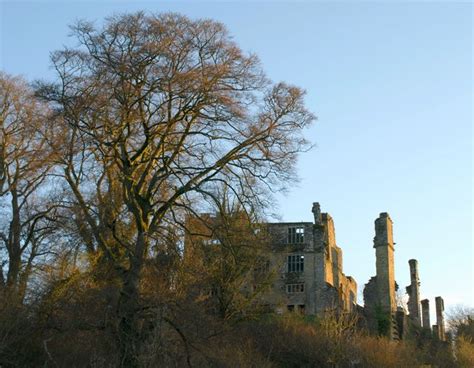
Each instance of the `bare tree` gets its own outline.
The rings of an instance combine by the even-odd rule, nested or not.
[[[196,211],[202,200],[212,194],[215,186],[224,183],[235,190],[246,194],[248,200],[255,200],[265,189],[279,190],[294,180],[294,165],[297,154],[309,147],[301,132],[315,117],[305,109],[302,90],[284,83],[272,84],[264,75],[256,55],[245,55],[232,40],[222,24],[209,20],[192,20],[176,14],[148,15],[137,13],[108,18],[102,28],[98,29],[90,22],[80,22],[72,28],[80,47],[54,52],[52,60],[59,79],[54,85],[43,85],[39,92],[57,111],[64,124],[56,130],[64,141],[54,149],[62,153],[59,161],[63,167],[63,174],[74,199],[75,216],[81,217],[83,239],[89,251],[99,253],[121,281],[118,310],[119,326],[118,334],[122,352],[121,365],[135,366],[141,338],[140,325],[140,283],[142,270],[156,238],[172,223],[183,221],[183,209]]]
[[[268,289],[275,276],[270,267],[270,260],[271,248],[264,224],[260,222],[255,212],[249,212],[239,202],[239,197],[229,196],[225,186],[222,191],[213,197],[212,212],[199,215],[189,215],[186,224],[186,237],[184,253],[184,272],[196,275],[189,278],[199,292],[199,298],[216,315],[223,320],[233,322],[254,317],[262,312],[261,308],[264,304],[263,295]]]
[[[46,144],[45,136],[42,132],[42,124],[48,112],[46,106],[38,102],[24,80],[0,73],[0,199],[1,203],[0,238],[0,255],[2,262],[0,272],[0,288],[7,292],[20,303],[24,298],[28,280],[33,270],[35,260],[46,252],[43,247],[53,228],[50,219],[51,212],[54,207],[48,198],[48,191],[46,187],[47,175],[51,169],[50,151]]]
[[[454,336],[461,335],[465,335],[473,340],[474,340],[474,308],[468,306],[462,305],[456,305],[450,309],[447,315],[447,324],[450,331]]]

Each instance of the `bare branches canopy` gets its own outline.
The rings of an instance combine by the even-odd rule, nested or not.
[[[185,211],[197,211],[203,200],[218,200],[218,189],[224,187],[247,208],[257,203],[265,203],[269,190],[282,189],[294,180],[295,161],[298,153],[309,147],[301,131],[315,119],[303,104],[304,92],[299,88],[283,83],[274,84],[266,78],[256,56],[244,53],[231,38],[222,24],[209,20],[192,20],[177,14],[148,15],[138,13],[109,17],[101,27],[82,21],[72,27],[72,31],[79,44],[76,48],[57,51],[52,54],[52,62],[57,74],[56,83],[39,86],[38,93],[56,113],[52,139],[56,162],[69,189],[67,199],[73,214],[72,218],[89,252],[101,255],[106,263],[117,271],[122,283],[119,306],[121,340],[125,345],[121,351],[134,351],[140,278],[144,263],[157,239],[164,236],[170,227],[183,222]]]

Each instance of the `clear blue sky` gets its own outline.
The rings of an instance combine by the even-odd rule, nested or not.
[[[301,184],[279,199],[282,218],[287,221],[311,221],[311,202],[320,201],[323,211],[331,213],[335,221],[338,244],[343,248],[345,272],[356,278],[360,291],[375,271],[373,222],[380,212],[389,212],[394,222],[397,281],[403,289],[409,282],[408,260],[415,257],[419,262],[422,297],[429,297],[434,309],[434,296],[443,295],[447,306],[459,303],[474,305],[472,214],[472,118],[473,90],[472,67],[472,27],[473,5],[468,3],[348,2],[197,2],[82,1],[78,2],[22,1],[2,1],[1,6],[1,68],[8,73],[22,74],[29,79],[52,77],[49,67],[49,52],[74,43],[67,37],[69,24],[80,17],[98,21],[114,13],[140,10],[181,12],[191,17],[209,17],[223,22],[243,49],[258,53],[269,76],[276,81],[284,80],[307,89],[307,104],[318,117],[318,123],[306,133],[317,146],[314,150],[301,156],[298,166]]]

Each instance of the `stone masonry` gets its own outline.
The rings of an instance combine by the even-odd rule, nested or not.
[[[278,268],[280,276],[274,284],[272,296],[265,298],[280,311],[287,310],[291,311],[296,310],[312,315],[322,313],[327,310],[353,311],[357,304],[357,284],[353,278],[343,273],[342,249],[337,246],[333,219],[329,214],[321,212],[319,203],[313,203],[312,211],[315,223],[304,222],[288,223],[270,223],[266,224],[273,248],[272,261],[273,266]]]
[[[374,240],[374,247],[376,250],[376,268],[377,286],[378,302],[383,311],[389,313],[394,313],[396,310],[395,287],[394,251],[393,232],[393,225],[392,221],[387,213],[381,213],[379,217],[375,221],[375,230],[376,234]]]
[[[375,228],[374,247],[376,251],[376,276],[371,278],[364,288],[364,313],[368,327],[372,332],[388,336],[394,339],[398,338],[397,320],[403,324],[403,318],[396,318],[397,307],[395,293],[396,289],[394,261],[393,223],[388,213],[383,212],[375,221]]]
[[[375,251],[376,275],[371,278],[364,288],[364,307],[357,305],[357,283],[353,278],[344,274],[343,265],[342,249],[337,245],[334,222],[330,214],[321,212],[320,204],[316,202],[312,206],[314,222],[283,222],[262,224],[271,246],[271,250],[269,266],[275,271],[278,277],[274,280],[271,290],[261,297],[264,303],[278,312],[293,311],[309,315],[323,314],[327,310],[349,313],[358,313],[371,333],[385,335],[392,339],[401,339],[422,327],[430,330],[429,300],[425,299],[420,302],[420,284],[417,259],[409,259],[410,285],[405,288],[409,296],[408,305],[408,315],[404,308],[397,305],[396,294],[397,286],[395,278],[394,255],[393,223],[388,213],[382,212],[375,221],[375,236],[373,240]],[[437,324],[433,326],[433,334],[440,340],[445,341],[444,313],[444,303],[442,297],[436,297],[436,310]],[[201,229],[198,241],[211,244],[219,244],[218,239],[212,239],[212,231]],[[192,250],[188,247],[196,240],[194,235],[187,234],[185,240],[185,255],[193,255]],[[188,225],[204,222],[212,225],[215,218],[207,214],[198,221],[188,218]]]
[[[425,299],[421,301],[422,313],[423,328],[429,330],[431,330],[430,320],[430,316],[429,299]]]
[[[410,272],[410,276],[411,284],[405,288],[409,297],[408,304],[408,309],[411,321],[416,326],[421,327],[420,304],[420,291],[419,289],[420,285],[418,273],[418,261],[412,258],[409,262]]]
[[[436,314],[436,320],[437,324],[433,326],[433,331],[436,337],[441,341],[445,341],[446,339],[445,333],[444,314],[444,301],[442,297],[439,296],[435,298]]]
[[[430,330],[429,300],[421,300],[422,314],[420,310],[420,283],[418,269],[418,261],[414,259],[409,260],[410,276],[410,285],[405,289],[409,297],[408,304],[408,315],[402,306],[397,306],[395,295],[397,285],[395,280],[394,257],[393,223],[387,213],[382,213],[375,221],[375,230],[374,247],[376,251],[376,276],[371,278],[364,288],[364,315],[368,329],[374,333],[385,335],[393,339],[402,339],[411,334],[418,334],[423,318],[423,327]],[[436,299],[437,317],[437,325],[433,326],[434,333],[440,340],[445,341],[443,309],[445,308],[441,297]]]

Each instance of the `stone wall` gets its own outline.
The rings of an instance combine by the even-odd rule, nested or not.
[[[273,286],[274,294],[279,294],[281,303],[279,310],[292,309],[297,305],[304,305],[305,314],[317,314],[329,309],[337,309],[347,311],[353,310],[357,303],[357,284],[354,279],[345,275],[343,271],[343,264],[342,249],[337,246],[334,222],[330,215],[321,211],[318,203],[313,203],[313,209],[314,223],[294,223],[290,222],[282,223],[268,223],[267,228],[271,241],[275,263],[282,264],[278,271],[279,276]],[[304,257],[304,272],[289,272],[288,257],[296,254]],[[290,228],[297,228],[304,229],[304,243],[292,244],[289,238]],[[288,293],[288,285],[304,283],[304,293]]]
[[[284,311],[290,309],[304,311],[305,314],[315,314],[316,310],[314,294],[316,293],[315,286],[315,279],[316,257],[314,248],[313,233],[312,228],[313,224],[308,222],[288,222],[286,223],[267,223],[266,228],[271,240],[272,256],[272,266],[276,273],[276,277],[273,284],[272,291],[264,297],[267,301],[280,311]],[[304,268],[303,272],[289,272],[288,256],[300,257],[304,257]],[[289,228],[302,229],[303,235],[303,242],[291,242],[289,238]],[[304,290],[296,292],[288,292],[287,286],[296,284],[303,285]]]

